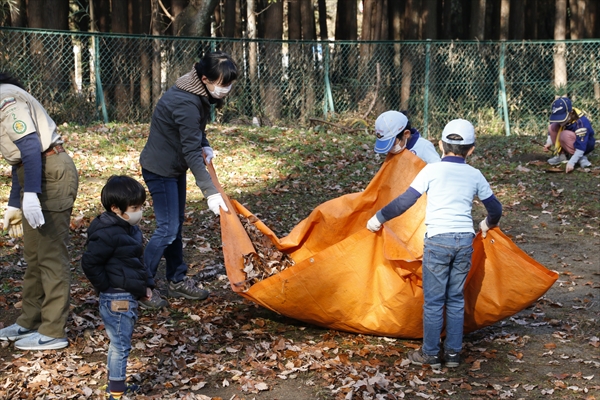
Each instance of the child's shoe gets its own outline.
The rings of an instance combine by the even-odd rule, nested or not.
[[[435,355],[436,356],[425,355],[427,354],[422,353],[422,349],[413,351],[408,354],[408,358],[413,364],[418,365],[429,365],[433,369],[441,369],[441,364],[439,356]]]
[[[168,302],[163,298],[161,296],[158,290],[154,289],[152,292],[152,297],[149,299],[146,298],[138,300],[138,304],[140,308],[150,310],[155,310],[160,309],[167,306]]]
[[[551,165],[558,165],[562,163],[567,162],[567,158],[566,158],[565,154],[561,154],[548,159],[547,163],[548,162]]]
[[[181,281],[176,283],[172,282],[169,282],[168,287],[168,294],[170,297],[177,298],[182,297],[187,299],[196,300],[202,300],[206,299],[209,295],[208,291],[197,287],[192,279],[187,277]]]
[[[583,168],[587,168],[591,166],[592,165],[591,163],[586,156],[582,156],[578,162],[579,166]]]
[[[106,388],[106,392],[107,400],[119,400],[121,399],[123,395],[129,395],[134,394],[139,392],[141,388],[138,385],[134,384],[128,384],[126,385],[126,389],[124,392],[112,393],[109,390],[108,385]]]
[[[449,368],[455,368],[459,366],[460,362],[460,354],[458,353],[451,353],[445,352],[443,357],[445,366]]]

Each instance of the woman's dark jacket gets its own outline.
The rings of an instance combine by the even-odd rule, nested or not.
[[[84,273],[96,290],[103,292],[116,290],[120,289],[130,293],[137,298],[146,297],[146,287],[154,288],[155,284],[152,276],[148,272],[143,260],[143,244],[142,233],[138,226],[133,226],[112,212],[105,212],[92,221],[87,231],[88,237],[86,244],[87,248],[82,257],[81,263]]]

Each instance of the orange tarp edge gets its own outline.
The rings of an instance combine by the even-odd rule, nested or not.
[[[295,265],[255,284],[244,292],[244,255],[256,251],[238,217],[238,213],[247,217],[253,214],[238,202],[227,197],[220,186],[212,165],[208,167],[215,184],[223,195],[229,208],[228,212],[221,211],[221,232],[226,271],[233,291],[273,311],[292,318],[328,328],[352,332],[403,338],[422,338],[422,307],[421,268],[426,200],[424,196],[403,215],[386,223],[381,231],[372,233],[366,229],[366,222],[374,213],[406,190],[424,163],[410,152],[405,151],[397,155],[388,157],[374,178],[363,192],[345,195],[321,204],[285,237],[280,239],[260,220],[254,224],[276,247],[294,259]],[[473,263],[465,288],[465,331],[469,332],[497,322],[531,305],[549,289],[558,277],[518,248],[500,229],[492,229],[484,240],[479,234],[474,241]]]

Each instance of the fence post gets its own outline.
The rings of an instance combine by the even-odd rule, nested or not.
[[[324,64],[324,81],[325,87],[324,110],[324,117],[327,117],[328,107],[333,115],[335,112],[334,105],[331,91],[331,87],[329,78],[330,62],[330,55],[329,42],[324,42],[325,46],[324,51],[325,51]]]
[[[506,43],[502,41],[500,49],[500,54],[499,77],[500,93],[502,101],[502,105],[504,117],[506,136],[510,136],[510,127],[508,111],[507,103],[506,94],[505,82],[504,77],[505,59]]]
[[[101,80],[99,56],[99,41],[97,36],[94,36],[94,57],[96,84],[96,104],[100,103],[102,111],[103,118],[104,124],[108,123],[108,119],[105,101],[103,91]]]
[[[427,39],[426,48],[425,78],[424,99],[424,113],[423,132],[426,138],[430,137],[428,130],[428,117],[429,95],[430,69],[430,53],[431,39]]]

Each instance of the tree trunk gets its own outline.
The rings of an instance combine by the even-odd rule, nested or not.
[[[251,40],[248,43],[248,53],[247,57],[248,63],[248,73],[250,93],[250,98],[257,99],[258,95],[257,91],[258,87],[258,77],[257,70],[258,72],[257,57],[257,43],[252,40],[257,38],[256,0],[247,0],[246,19],[246,30],[247,38]],[[252,109],[253,117],[257,117],[258,111],[259,102],[252,102]]]
[[[570,20],[570,39],[583,39],[592,37],[587,35],[585,23],[585,16],[589,11],[586,6],[586,0],[569,0],[570,12],[571,17]]]
[[[301,13],[300,0],[288,0],[288,40],[301,40],[302,38],[301,17]]]
[[[452,0],[444,0],[443,6],[442,23],[443,30],[442,35],[442,39],[449,40],[454,39],[455,35],[453,34],[452,13]]]
[[[210,37],[210,27],[211,17],[219,0],[190,0],[187,6],[182,12],[178,14],[173,23],[174,29],[178,36],[206,37]]]
[[[409,102],[411,94],[411,89],[413,65],[413,60],[408,53],[407,55],[405,46],[402,59],[402,74],[400,100],[400,110],[409,110]],[[405,40],[412,40],[416,38],[418,23],[418,12],[416,6],[417,0],[407,0],[405,12]]]
[[[434,40],[438,38],[437,27],[438,29],[438,17],[437,15],[438,5],[436,0],[425,0],[423,18],[423,27],[424,25],[423,39],[430,39]]]
[[[122,121],[126,120],[129,112],[130,100],[131,96],[129,84],[129,76],[131,72],[128,67],[128,60],[130,56],[128,46],[129,40],[121,38],[115,38],[109,42],[113,44],[113,48],[109,49],[114,53],[112,59],[113,65],[112,74],[114,85],[114,96],[110,96],[110,90],[108,98],[114,98],[113,105],[116,111],[116,116],[117,120]],[[128,33],[129,29],[129,5],[127,0],[112,1],[112,32],[124,34]]]
[[[559,90],[566,87],[567,81],[567,75],[565,54],[566,48],[565,43],[558,43],[555,45],[554,62],[554,84],[557,90]],[[554,35],[554,40],[560,41],[566,39],[566,28],[567,6],[567,0],[556,0],[556,13]]]
[[[471,15],[470,22],[471,20],[470,28],[471,26],[470,36],[472,39],[479,40],[484,40],[485,28],[486,2],[486,0],[471,0]]]
[[[11,10],[10,14],[11,26],[14,27],[26,27],[26,0],[15,0],[15,7]]]
[[[140,105],[144,113],[151,117],[152,83],[151,42],[145,39],[140,42]],[[139,21],[140,19],[140,33],[145,34],[150,34],[152,8],[150,2],[142,0]]]
[[[171,0],[171,14],[175,19],[171,26],[173,36],[185,36],[180,32],[184,27],[183,25],[187,22],[177,18],[185,9],[188,5],[189,0]]]
[[[152,99],[153,107],[155,107],[161,95],[161,54],[161,43],[160,39],[154,39],[152,47]],[[152,20],[152,25],[151,32],[153,36],[157,36],[161,34],[161,21],[159,9],[160,9],[159,0],[152,0],[151,6]]]
[[[357,5],[356,1],[338,0],[336,13],[335,32],[335,40],[357,40]]]
[[[281,61],[282,57],[282,44],[279,42],[265,42],[262,53],[262,61],[261,71],[265,71],[261,75],[261,85],[260,85],[263,103],[263,108],[266,118],[272,121],[277,120],[281,118],[281,100],[280,81],[283,74]],[[264,26],[269,28],[265,30],[264,37],[266,39],[282,40],[283,35],[283,4],[282,0],[276,0],[274,3],[272,0],[265,6],[267,7],[263,14],[264,18]]]
[[[301,8],[301,22],[302,36],[303,40],[316,40],[316,32],[315,17],[314,8],[311,0],[301,0],[300,6]]]
[[[509,32],[510,10],[510,0],[501,0],[500,13],[500,33],[499,40],[509,40]]]
[[[322,41],[326,41],[329,39],[328,34],[327,23],[326,0],[318,0],[319,23],[320,38]]]
[[[510,9],[512,12],[510,13],[511,29],[510,28],[511,35],[511,39],[516,40],[524,40],[525,24],[525,10],[523,0],[511,0]]]
[[[110,32],[111,19],[110,6],[110,0],[92,0],[94,8],[96,22],[95,20],[96,29],[100,32]]]
[[[237,28],[236,30],[237,25],[236,10],[236,0],[225,0],[224,7],[224,27],[223,31],[224,37],[229,38],[234,38],[239,36],[236,36]]]

